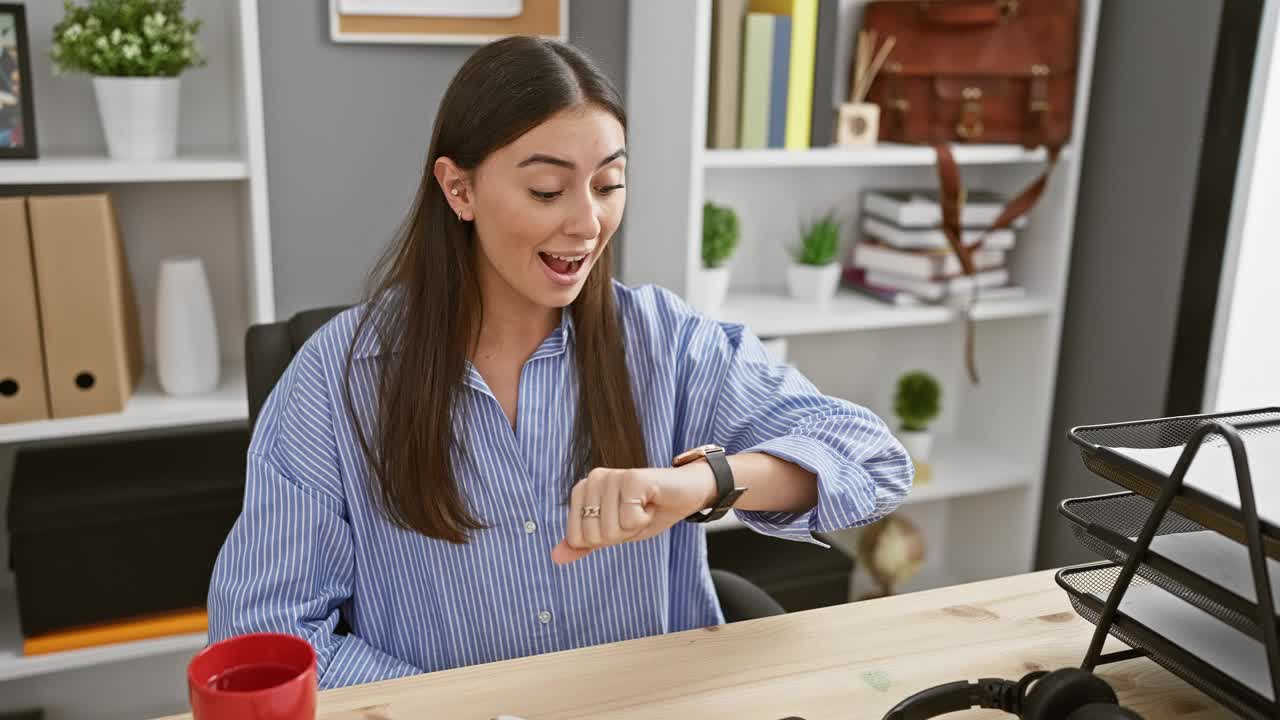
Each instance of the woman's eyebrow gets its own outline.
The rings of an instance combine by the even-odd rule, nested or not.
[[[569,169],[576,169],[576,164],[569,160],[555,156],[539,153],[535,153],[519,163],[517,167],[525,167],[534,164],[541,163],[548,164]],[[627,155],[625,148],[620,148],[601,161],[597,167],[602,167],[619,158]]]

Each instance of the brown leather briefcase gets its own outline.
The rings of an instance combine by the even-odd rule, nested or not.
[[[1031,209],[1039,197],[1071,132],[1079,38],[1080,0],[874,0],[865,7],[862,25],[882,39],[894,38],[894,43],[867,93],[867,100],[880,106],[880,136],[882,140],[934,146],[937,151],[943,229],[966,274],[973,273],[972,252],[982,245],[961,243],[960,211],[965,195],[958,168],[950,149],[950,143],[1015,143],[1027,147],[1046,147],[1049,162],[1043,174],[1013,198],[988,231],[1004,228]],[[969,372],[975,382],[970,333]]]

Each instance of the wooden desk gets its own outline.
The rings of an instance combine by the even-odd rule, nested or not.
[[[888,709],[911,693],[933,684],[987,676],[1017,679],[1029,671],[1079,665],[1094,627],[1073,613],[1066,595],[1054,582],[1052,570],[972,584],[722,626],[521,659],[324,692],[320,704],[320,720],[490,719],[504,713],[534,720],[549,718],[635,719],[722,718],[773,720],[795,715],[810,720],[879,720]],[[1104,666],[1098,671],[1117,689],[1122,702],[1147,718],[1209,719],[1233,717],[1220,705],[1145,658]],[[971,719],[1009,717],[996,711],[976,711],[944,717]],[[1124,649],[1118,641],[1110,640],[1107,650]]]

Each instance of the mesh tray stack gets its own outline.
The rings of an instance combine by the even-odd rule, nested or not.
[[[1099,628],[1083,665],[1087,669],[1136,654],[1101,655],[1101,643],[1109,633],[1245,718],[1280,718],[1280,704],[1276,700],[1276,669],[1280,669],[1280,637],[1275,636],[1276,612],[1266,575],[1277,576],[1280,564],[1265,560],[1265,555],[1280,556],[1280,529],[1243,517],[1243,512],[1181,485],[1181,478],[1169,478],[1110,450],[1114,448],[1148,449],[1174,447],[1194,443],[1223,443],[1226,434],[1240,438],[1263,432],[1280,432],[1280,408],[1074,428],[1069,437],[1081,448],[1085,466],[1092,472],[1127,489],[1123,492],[1063,500],[1058,512],[1070,522],[1075,538],[1105,561],[1060,569],[1055,580],[1068,594],[1076,612]],[[1271,666],[1265,670],[1265,694],[1256,682],[1251,687],[1118,607],[1126,592],[1164,592],[1224,623],[1223,633],[1238,631],[1259,644]],[[1273,566],[1258,583],[1257,574],[1247,583],[1216,581],[1189,567],[1184,556],[1170,551],[1178,540],[1222,542],[1225,537],[1245,547],[1227,546],[1237,554],[1258,549],[1250,568]],[[1252,466],[1253,479],[1280,473],[1280,468],[1265,470]],[[1259,614],[1259,592],[1270,606],[1266,615]],[[1148,523],[1156,523],[1145,543],[1142,534]],[[1256,525],[1259,531],[1251,544],[1249,528]],[[1189,532],[1204,535],[1173,537]]]

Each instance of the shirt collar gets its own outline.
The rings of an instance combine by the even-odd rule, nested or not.
[[[574,338],[575,328],[570,305],[561,309],[561,322],[535,351],[530,359],[537,359],[561,354],[565,352]],[[370,323],[365,325],[360,335],[353,340],[352,354],[354,359],[364,359],[380,356],[383,352],[382,344],[373,325]]]

